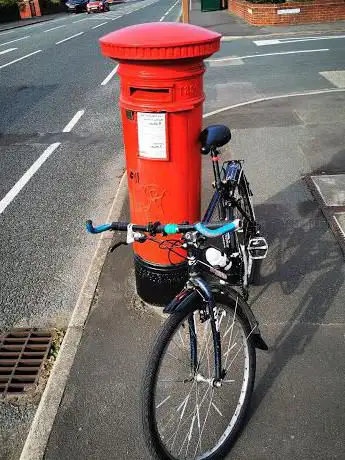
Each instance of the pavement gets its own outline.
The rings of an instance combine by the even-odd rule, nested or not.
[[[286,34],[324,33],[332,33],[345,30],[345,21],[339,21],[317,24],[307,24],[284,26],[256,26],[249,24],[237,16],[228,12],[228,10],[223,10],[207,12],[201,12],[201,5],[200,0],[191,0],[190,23],[204,27],[216,31],[226,37],[240,37],[258,35]]]
[[[257,216],[270,243],[269,255],[264,264],[262,286],[251,289],[250,303],[260,323],[263,336],[270,346],[269,352],[258,352],[257,376],[249,421],[228,458],[245,459],[308,459],[343,458],[345,443],[342,433],[345,420],[343,383],[345,368],[343,357],[345,317],[343,303],[345,293],[343,256],[302,176],[320,168],[342,167],[342,154],[334,155],[334,146],[322,141],[325,135],[335,138],[336,132],[345,127],[345,119],[340,115],[326,122],[324,108],[342,106],[345,102],[345,95],[326,94],[292,99],[288,101],[268,101],[228,110],[207,118],[204,123],[226,123],[232,127],[233,139],[223,153],[223,159],[242,158],[254,193]],[[158,311],[143,305],[137,298],[135,292],[131,250],[123,247],[107,257],[97,292],[52,430],[44,459],[49,460],[72,457],[76,459],[150,459],[141,437],[139,403],[140,382],[147,352],[162,318]],[[211,167],[209,158],[203,158],[203,184],[211,183]],[[204,205],[211,193],[210,187],[203,187]],[[125,204],[122,219],[128,218],[128,210]],[[339,152],[343,152],[343,146],[339,143]]]
[[[254,192],[258,215],[269,238],[270,252],[264,267],[263,285],[252,290],[250,301],[262,325],[263,334],[271,346],[269,354],[259,353],[257,380],[250,421],[232,452],[232,458],[260,459],[289,458],[343,458],[343,392],[344,368],[342,364],[344,273],[342,252],[310,191],[305,176],[344,172],[344,46],[343,23],[333,23],[333,31],[324,27],[276,32],[250,33],[238,23],[237,40],[223,41],[220,52],[208,59],[205,77],[205,123],[222,122],[232,127],[233,137],[229,148],[224,149],[224,158],[245,158],[247,172]],[[52,143],[60,143],[57,150],[1,214],[1,265],[0,328],[26,325],[67,328],[98,242],[83,232],[82,225],[86,218],[105,222],[124,168],[120,122],[115,104],[119,95],[119,82],[115,76],[104,84],[115,65],[100,56],[97,39],[110,31],[130,24],[161,19],[174,21],[180,13],[178,5],[165,15],[175,2],[144,0],[116,6],[108,15],[69,17],[47,24],[0,33],[0,50],[15,48],[0,56],[1,90],[0,146],[3,155],[0,186],[2,198]],[[65,369],[67,383],[60,386],[62,399],[51,419],[52,427],[44,458],[88,458],[149,459],[142,442],[139,421],[138,394],[145,355],[161,319],[156,310],[149,309],[135,298],[131,250],[122,249],[107,257],[90,313],[74,360],[70,358],[71,372]],[[0,459],[18,459],[37,407],[28,401],[20,405],[0,404]],[[210,163],[204,158],[204,184],[209,184]],[[204,205],[211,190],[204,187]],[[83,111],[72,129],[70,122]],[[84,325],[80,318],[78,326],[81,335]],[[39,456],[21,458],[38,460]]]
[[[44,22],[45,22],[62,18],[65,16],[67,16],[67,12],[60,12],[62,13],[57,13],[40,16],[33,17],[31,18],[13,21],[2,23],[0,23],[0,32],[1,32],[18,28],[30,26]]]

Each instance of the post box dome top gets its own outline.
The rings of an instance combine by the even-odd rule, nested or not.
[[[102,53],[106,56],[114,59],[123,60],[162,60],[181,59],[197,57],[205,57],[210,55],[219,50],[221,34],[193,25],[177,23],[161,22],[157,23],[150,23],[138,24],[115,31],[100,38],[100,44]]]

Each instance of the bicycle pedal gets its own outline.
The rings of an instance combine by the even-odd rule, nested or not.
[[[262,237],[256,237],[249,240],[248,249],[249,255],[251,259],[262,259],[266,258],[268,250],[268,245],[266,239]]]

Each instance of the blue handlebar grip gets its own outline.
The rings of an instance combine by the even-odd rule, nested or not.
[[[167,235],[172,234],[177,234],[178,232],[178,226],[175,224],[168,224],[164,226],[164,231]]]
[[[87,232],[94,234],[100,233],[111,229],[111,224],[105,224],[98,226],[94,227],[91,220],[88,220],[86,223],[86,228]]]
[[[222,226],[217,229],[212,230],[208,228],[201,223],[200,222],[195,225],[195,229],[199,232],[204,236],[210,238],[221,236],[225,234],[226,233],[233,232],[239,229],[240,227],[240,221],[239,219],[235,219],[235,220]]]

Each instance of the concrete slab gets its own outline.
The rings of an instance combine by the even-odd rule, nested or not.
[[[320,72],[320,75],[327,79],[329,81],[335,86],[339,88],[344,88],[345,86],[345,70],[337,70],[335,71],[330,71]]]
[[[334,214],[334,218],[339,229],[339,230],[343,236],[344,239],[345,237],[345,214],[344,212],[342,213],[336,213]]]
[[[326,206],[345,206],[345,174],[340,174],[336,175],[331,175],[311,176],[311,177],[323,201]]]

